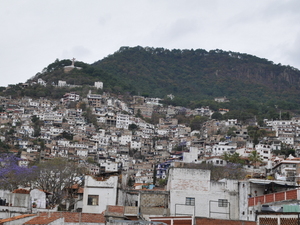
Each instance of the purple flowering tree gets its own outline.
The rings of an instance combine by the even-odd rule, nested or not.
[[[37,167],[22,167],[18,165],[18,161],[21,159],[12,154],[1,154],[0,157],[0,189],[3,189],[12,191],[17,188],[21,186],[24,187],[31,187],[31,183],[35,180],[36,180],[38,174]]]

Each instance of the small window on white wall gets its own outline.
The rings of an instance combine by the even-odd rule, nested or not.
[[[184,204],[189,205],[190,205],[194,206],[195,204],[195,198],[187,197],[186,198],[186,203]]]
[[[226,199],[218,199],[218,206],[221,207],[227,207],[228,205],[228,200]]]
[[[94,206],[98,205],[99,197],[98,195],[88,195],[88,205],[93,205]]]

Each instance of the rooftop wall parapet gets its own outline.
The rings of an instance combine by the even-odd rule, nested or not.
[[[295,190],[290,190],[283,192],[272,193],[260,196],[252,197],[251,196],[248,200],[248,206],[254,206],[260,204],[262,205],[263,204],[269,203],[282,201],[289,200],[299,200],[300,198],[300,189],[293,189]]]

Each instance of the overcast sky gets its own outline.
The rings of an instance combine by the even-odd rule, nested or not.
[[[300,69],[300,0],[294,0],[25,0],[0,0],[0,86],[11,84],[23,83],[57,59],[70,59],[74,57],[79,61],[92,63],[112,54],[122,46],[162,47],[168,49],[203,49],[207,50],[218,49],[251,54],[279,63]]]

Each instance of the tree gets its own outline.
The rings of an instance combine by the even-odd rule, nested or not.
[[[80,102],[77,104],[77,108],[83,109],[81,110],[84,111],[87,109],[87,106],[85,102]]]
[[[281,148],[280,153],[285,155],[287,158],[290,154],[291,155],[295,156],[295,150],[290,146],[284,143],[281,143]]]
[[[236,164],[241,164],[241,165],[245,163],[245,162],[240,156],[237,152],[233,153],[234,154],[230,154],[226,152],[225,152],[222,157],[225,161]]]
[[[194,130],[199,130],[201,129],[204,122],[208,120],[208,118],[203,116],[196,116],[191,120],[190,125],[191,129]]]
[[[87,123],[92,123],[97,129],[98,125],[97,118],[92,112],[92,109],[89,107],[88,107],[85,112],[82,113],[82,116],[86,119]]]
[[[231,136],[236,137],[236,132],[235,131],[237,130],[236,127],[230,127],[227,132],[227,136]]]
[[[167,179],[159,179],[158,182],[159,186],[161,187],[166,185],[167,183]]]
[[[134,179],[133,179],[130,177],[129,177],[127,185],[130,187],[132,187],[133,186],[135,182]]]
[[[258,138],[259,138],[258,132],[259,128],[256,126],[248,126],[247,129],[248,134],[250,138],[252,138],[254,146],[258,144],[259,142]]]
[[[224,168],[224,173],[225,177],[226,177],[230,179],[241,179],[245,177],[245,173],[243,171],[242,165],[239,163],[231,163],[231,162],[227,164]]]
[[[61,136],[66,139],[69,140],[73,140],[73,136],[75,136],[73,134],[69,132],[64,131],[58,136]]]
[[[40,126],[41,121],[38,119],[40,118],[35,115],[31,117],[31,120],[33,124],[34,132],[33,136],[36,137],[40,136],[41,132],[40,134],[41,131]]]
[[[136,117],[143,118],[142,113],[141,115],[141,110],[139,108],[136,114]]]
[[[0,140],[0,152],[8,152],[10,148],[10,146],[9,145],[5,143]]]
[[[128,128],[131,132],[132,130],[132,134],[136,134],[135,133],[138,129],[139,127],[135,124],[130,124]]]
[[[252,176],[253,178],[254,170],[257,166],[256,167],[257,163],[261,163],[262,162],[262,158],[258,153],[256,150],[254,151],[252,151],[249,155],[249,161],[254,165],[252,173],[252,174],[251,178]]]
[[[222,114],[218,112],[214,112],[211,117],[211,119],[222,120],[223,116]]]
[[[153,185],[157,184],[156,183],[157,177],[156,178],[157,174],[157,169],[155,164],[154,163],[153,176]]]
[[[73,162],[66,159],[60,158],[56,158],[51,160],[43,162],[38,165],[39,173],[39,177],[36,182],[36,187],[45,191],[52,193],[50,200],[50,203],[55,204],[59,204],[65,199],[70,199],[63,190],[66,188],[70,188],[72,185],[80,183],[85,171],[84,169],[79,167]]]
[[[254,151],[252,151],[249,155],[249,160],[254,166],[255,169],[256,167],[257,163],[261,163],[262,162],[262,158],[258,153],[256,150]]]
[[[38,176],[38,172],[36,167],[35,166],[27,168],[28,167],[22,167],[18,165],[18,163],[21,159],[12,154],[1,154],[0,157],[0,178],[1,188],[4,189],[12,191],[20,186],[31,187],[31,185],[37,177]]]
[[[130,124],[128,128],[130,130],[134,130],[138,129],[138,126],[135,124]]]

